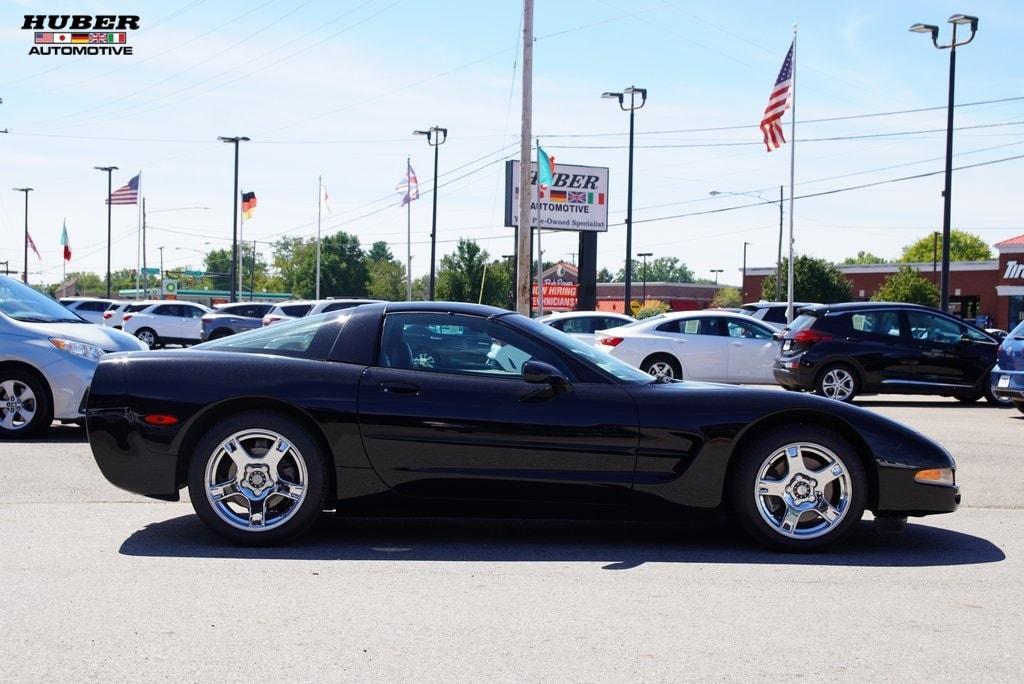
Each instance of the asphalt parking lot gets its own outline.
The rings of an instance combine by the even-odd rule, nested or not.
[[[29,443],[0,443],[4,485],[0,490],[0,613],[0,681],[184,679],[257,677],[273,680],[543,680],[839,679],[1019,681],[1024,677],[1024,499],[1020,467],[1024,414],[934,398],[869,397],[857,403],[913,426],[944,444],[957,457],[964,504],[956,514],[915,520],[901,536],[878,536],[868,521],[848,543],[822,554],[773,554],[753,546],[728,525],[472,520],[345,520],[325,515],[312,534],[289,548],[245,549],[224,545],[201,525],[188,503],[160,503],[129,495],[107,484],[94,465],[82,430],[64,427]]]

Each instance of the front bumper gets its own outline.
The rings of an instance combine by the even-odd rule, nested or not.
[[[990,375],[992,391],[994,395],[1002,399],[1007,399],[1017,401],[1024,401],[1024,371],[1015,371],[1001,370],[998,366],[992,370]],[[1000,386],[1000,380],[1005,377],[1007,378],[1005,387]]]
[[[82,408],[85,395],[97,366],[96,362],[70,355],[64,357],[40,369],[48,383],[53,401],[54,418],[58,420],[75,420],[84,417]]]
[[[944,485],[924,483],[913,479],[919,469],[890,465],[880,465],[878,469],[879,487],[878,505],[875,512],[888,515],[917,516],[955,512],[961,501],[961,493],[959,485]]]

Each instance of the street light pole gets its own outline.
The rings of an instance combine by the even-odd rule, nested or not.
[[[780,185],[779,190],[779,198],[778,202],[779,210],[779,234],[777,260],[775,298],[778,299],[778,290],[781,286],[782,276],[782,252],[783,238],[784,186]],[[708,193],[712,196],[727,195],[743,196],[752,197],[763,201],[767,203],[775,204],[774,200],[767,200],[756,192],[731,192],[713,190]],[[745,300],[746,294],[743,286],[741,289],[741,297]],[[746,251],[744,246],[744,264]],[[746,270],[744,265],[744,276]],[[745,246],[750,243],[744,243]]]
[[[107,205],[108,209],[107,234],[107,257],[106,280],[106,297],[111,298],[111,242],[112,204],[111,200],[112,190],[112,171],[119,168],[115,166],[97,166],[93,169],[106,172],[108,176],[108,188]]]
[[[637,256],[641,257],[643,261],[643,272],[642,276],[643,280],[642,299],[642,305],[646,305],[646,296],[647,274],[647,258],[653,256],[653,253],[649,252],[638,253]]]
[[[165,246],[159,246],[158,250],[160,254],[160,272],[159,276],[160,280],[160,298],[162,299],[164,295],[164,278],[163,259],[163,255]]]
[[[28,285],[28,244],[29,240],[28,227],[28,193],[34,190],[28,186],[23,188],[12,188],[15,191],[24,193],[24,201],[25,205],[24,214],[24,238],[23,242],[24,256],[24,263],[23,282]]]
[[[744,240],[743,245],[742,279],[741,284],[741,300],[746,302],[746,292],[745,288],[747,271],[747,248],[751,243]]]
[[[432,206],[431,251],[431,258],[429,274],[428,300],[433,301],[435,297],[435,280],[437,216],[438,176],[438,148],[447,140],[448,129],[435,125],[426,130],[416,130],[412,134],[425,136],[429,145],[434,147],[433,201]]]
[[[718,276],[722,271],[723,273],[723,269],[710,269],[710,272],[715,274],[715,284],[717,287],[718,283]]]
[[[634,144],[634,131],[635,111],[643,107],[647,98],[647,89],[631,86],[620,92],[606,92],[602,94],[603,98],[617,100],[621,110],[629,112],[628,172],[627,183],[627,206],[625,222],[626,226],[626,256],[624,272],[624,313],[628,313],[631,308],[632,262],[632,212],[633,190]],[[625,106],[625,95],[629,95],[629,106]],[[636,101],[638,95],[640,99],[639,105]]]
[[[939,45],[938,40],[939,26],[917,23],[910,27],[910,32],[930,34],[934,47],[941,50],[948,49],[950,53],[948,83],[947,125],[946,136],[945,175],[943,195],[942,266],[940,280],[940,307],[943,312],[949,312],[949,277],[951,222],[951,193],[955,79],[956,49],[969,43],[974,39],[978,27],[979,17],[961,14],[954,14],[947,20],[952,26],[952,41],[946,45]],[[961,25],[969,25],[971,32],[970,37],[964,41],[957,43],[957,28]]]
[[[238,227],[239,211],[238,207],[239,199],[239,143],[249,141],[249,137],[241,136],[228,137],[224,136],[218,136],[218,140],[225,143],[234,144],[234,176],[233,211],[232,258],[229,273],[229,302],[237,302],[236,287],[239,281],[238,276]]]
[[[502,254],[502,258],[508,260],[509,271],[511,276],[510,280],[512,285],[510,293],[510,301],[509,310],[514,311],[516,308],[516,279],[515,275],[516,271],[516,254]]]

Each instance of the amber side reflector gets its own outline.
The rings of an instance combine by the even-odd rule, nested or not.
[[[148,414],[143,417],[143,421],[149,425],[162,426],[167,426],[174,425],[180,421],[177,417],[165,414]]]
[[[951,469],[947,468],[939,469],[927,469],[919,470],[915,475],[915,481],[939,484],[953,484],[953,473]]]

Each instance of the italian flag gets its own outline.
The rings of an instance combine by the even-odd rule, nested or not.
[[[71,249],[69,243],[68,234],[66,228],[66,220],[65,218],[62,228],[60,243],[63,247],[63,259],[66,261],[70,261],[71,257]]]

